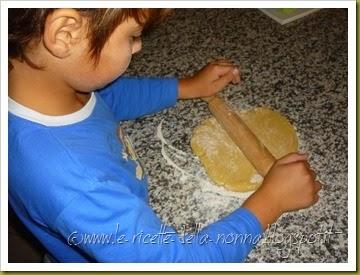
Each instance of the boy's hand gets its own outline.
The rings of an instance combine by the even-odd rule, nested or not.
[[[205,66],[198,72],[193,76],[188,78],[184,78],[179,80],[179,98],[181,99],[198,98],[211,96],[217,93],[226,87],[230,82],[237,85],[240,81],[240,73],[238,68],[228,60],[219,60],[214,62],[210,63]]]
[[[310,167],[307,161],[307,156],[300,154],[292,153],[276,161],[273,166],[265,177],[263,183],[260,187],[242,206],[247,208],[257,216],[264,229],[279,218],[282,213],[309,207],[317,202],[319,198],[318,193],[321,188],[320,182],[315,180],[316,176],[314,172]]]

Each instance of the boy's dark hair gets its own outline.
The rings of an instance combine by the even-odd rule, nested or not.
[[[146,29],[151,25],[158,23],[163,20],[165,16],[169,13],[169,9],[98,9],[92,8],[86,9],[75,9],[83,16],[88,19],[89,31],[88,29],[89,39],[90,53],[96,64],[100,56],[101,51],[105,43],[118,25],[128,18],[134,18],[134,20]],[[16,59],[27,62],[31,67],[39,68],[29,60],[26,55],[25,49],[31,41],[39,41],[42,37],[47,16],[52,13],[55,9],[23,8],[12,8],[8,10],[9,25],[8,23],[8,33],[9,71],[12,67],[9,59]]]

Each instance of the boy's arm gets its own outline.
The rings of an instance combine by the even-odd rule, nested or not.
[[[18,199],[21,209],[25,203],[29,218],[39,226],[47,226],[50,233],[95,261],[104,262],[238,262],[243,261],[263,231],[256,217],[246,209],[238,209],[223,219],[208,226],[194,237],[187,235],[182,239],[175,233],[174,229],[168,226],[165,227],[145,200],[136,195],[131,191],[146,183],[137,180],[120,167],[117,161],[110,161],[106,163],[90,154],[92,166],[84,166],[84,158],[80,159],[47,129],[43,132],[37,129],[33,135],[26,130],[21,138],[24,146],[16,146],[12,143],[9,159],[12,169],[8,172],[12,179],[11,190]],[[47,244],[50,253],[59,261],[74,261],[67,252],[55,245]],[[139,190],[145,191],[143,185]],[[111,169],[115,164],[116,170]],[[30,184],[26,179],[31,179]],[[38,237],[44,236],[39,233]]]
[[[163,109],[173,106],[175,104],[178,97],[178,80],[175,78],[151,78],[129,77],[121,77],[116,80],[104,88],[98,91],[100,95],[114,113],[117,120],[125,120],[134,119],[138,117],[160,111]]]
[[[316,175],[307,162],[307,155],[303,154],[291,153],[276,161],[268,173],[265,177],[263,182],[259,189],[255,192],[244,202],[243,207],[248,209],[257,216],[264,229],[265,229],[279,218],[283,213],[306,208],[314,204],[318,201],[319,197],[318,193],[322,186],[320,182],[316,180]]]
[[[237,84],[240,82],[240,74],[238,69],[231,62],[224,60],[219,60],[206,65],[192,76],[180,79],[172,78],[149,78],[121,77],[116,80],[104,88],[100,89],[99,92],[104,101],[113,111],[117,119],[122,120],[133,119],[144,115],[153,113],[172,106],[175,104],[177,99],[185,99],[207,97],[216,94],[224,88],[230,83]]]
[[[181,239],[172,227],[163,225],[160,220],[146,202],[133,195],[125,186],[118,182],[96,182],[93,189],[73,200],[61,213],[56,220],[55,227],[66,240],[71,244],[72,240],[76,240],[76,246],[91,257],[100,262],[240,262],[244,261],[249,252],[262,235],[262,228],[256,217],[248,209],[240,208],[221,220],[208,226],[195,235],[186,234]],[[85,235],[111,238],[105,243],[83,242]]]

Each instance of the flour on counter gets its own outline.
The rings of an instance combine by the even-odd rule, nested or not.
[[[187,153],[176,148],[172,145],[165,139],[163,135],[162,129],[163,119],[158,126],[156,136],[161,142],[161,153],[163,157],[168,165],[174,168],[174,175],[179,183],[186,184],[191,184],[200,189],[201,194],[197,195],[204,196],[206,194],[211,195],[215,195],[217,200],[222,197],[227,197],[238,198],[243,201],[250,196],[253,192],[242,193],[229,191],[222,187],[211,182],[202,166],[201,165],[199,160],[196,156]],[[188,195],[194,195],[193,193]]]
[[[253,183],[261,183],[263,180],[263,178],[260,174],[256,173],[251,177],[250,182]]]

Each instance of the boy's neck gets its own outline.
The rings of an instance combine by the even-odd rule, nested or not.
[[[44,70],[34,69],[24,62],[12,61],[12,62],[14,68],[9,73],[9,97],[16,101],[16,102],[36,111],[48,115],[66,115],[77,111],[83,107],[90,98],[90,93],[80,93],[74,90],[58,77],[57,77],[51,72]]]

